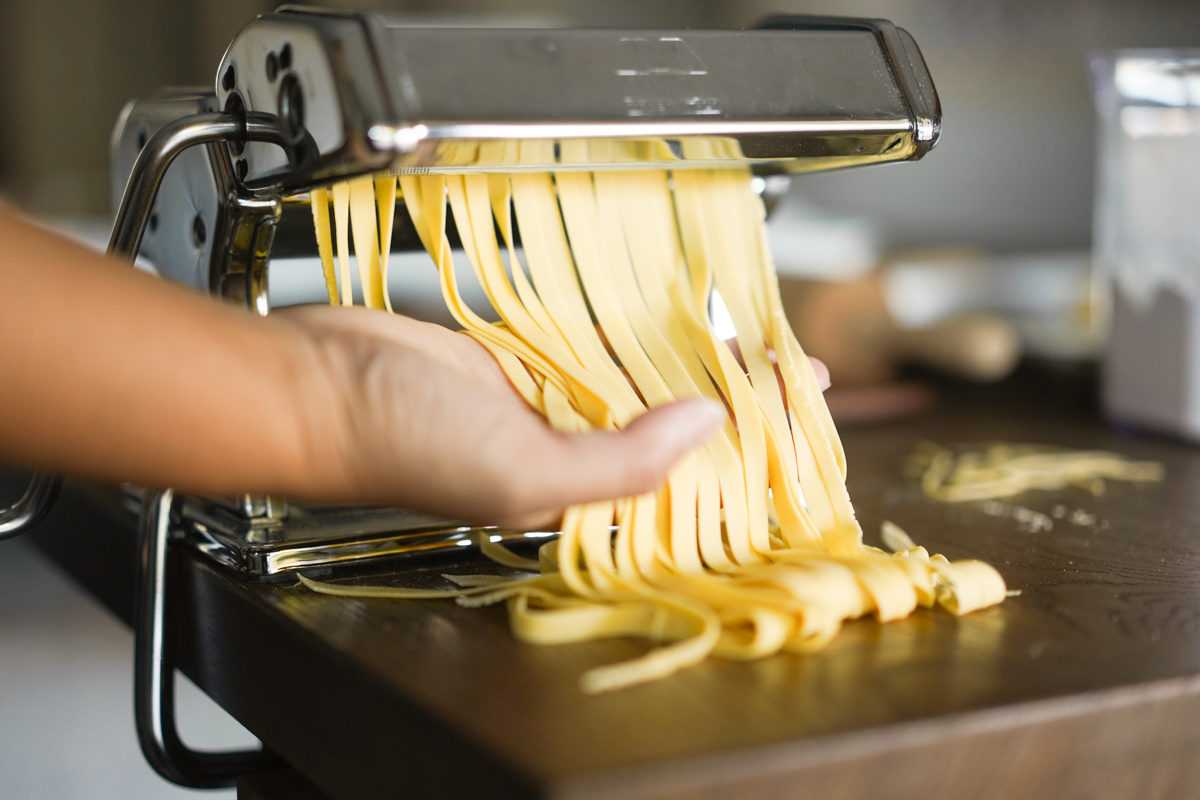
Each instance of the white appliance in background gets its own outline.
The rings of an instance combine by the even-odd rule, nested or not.
[[[1093,56],[1091,67],[1098,120],[1098,166],[1093,249],[1096,266],[1113,284],[1112,328],[1105,359],[1103,398],[1107,413],[1113,420],[1151,428],[1200,442],[1200,49],[1188,50],[1125,50]]]

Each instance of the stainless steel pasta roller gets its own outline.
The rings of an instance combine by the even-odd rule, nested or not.
[[[376,15],[285,6],[250,23],[234,38],[217,69],[214,89],[174,89],[126,105],[112,134],[113,196],[118,209],[109,251],[148,259],[161,274],[264,314],[268,312],[267,275],[272,258],[316,252],[305,192],[314,187],[361,174],[512,170],[681,169],[744,165],[763,176],[762,189],[779,192],[782,175],[920,158],[938,141],[942,121],[936,91],[913,37],[884,20],[779,15],[750,30],[515,29],[405,26]],[[182,503],[184,525],[211,556],[250,575],[269,576],[326,564],[394,554],[434,549],[431,524],[445,547],[458,547],[480,534],[415,515],[372,509],[298,509],[276,499],[245,497],[233,501],[193,499]],[[43,480],[0,520],[0,535],[19,530],[46,508],[54,481]],[[613,141],[607,163],[571,159],[581,149],[563,144],[580,139]],[[392,239],[395,250],[420,247],[401,203]],[[140,509],[140,494],[130,493],[128,503]]]

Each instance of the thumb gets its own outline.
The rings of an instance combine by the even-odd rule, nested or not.
[[[701,445],[716,432],[727,417],[724,407],[715,401],[703,398],[694,398],[653,409],[638,417],[621,431],[578,434],[564,434],[559,437],[557,452],[541,461],[540,480],[547,516],[571,505],[634,495],[654,490],[665,480],[670,469],[689,451]]]

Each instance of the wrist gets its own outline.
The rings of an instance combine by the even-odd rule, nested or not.
[[[318,331],[281,317],[281,327],[286,331],[282,369],[282,395],[280,408],[288,410],[295,448],[281,493],[295,499],[324,500],[352,500],[357,482],[354,473],[349,443],[352,439],[353,420],[347,396],[348,368],[344,354],[339,354],[332,341],[336,333]]]

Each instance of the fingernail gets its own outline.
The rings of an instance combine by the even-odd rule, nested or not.
[[[810,364],[812,368],[820,389],[823,392],[830,388],[831,384],[830,372],[827,366],[822,362],[816,359],[810,358]]]

